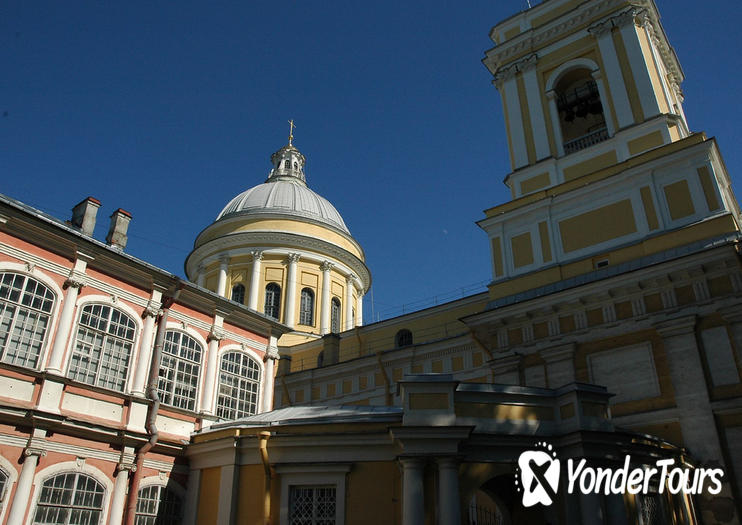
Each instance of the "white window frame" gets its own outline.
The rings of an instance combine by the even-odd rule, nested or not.
[[[171,478],[156,476],[152,476],[141,479],[138,489],[140,491],[145,488],[153,486],[159,486],[171,491],[181,499],[182,509],[182,519],[185,520],[187,507],[187,495],[185,489]],[[136,506],[135,508],[135,524],[137,515]],[[137,495],[137,503],[138,505],[139,492]]]
[[[34,487],[31,499],[32,504],[25,521],[26,525],[32,525],[38,502],[43,484],[46,480],[59,474],[68,473],[81,473],[92,477],[104,487],[103,504],[100,521],[100,525],[108,523],[109,512],[111,496],[113,492],[113,483],[109,477],[96,467],[86,464],[85,460],[81,458],[76,461],[71,461],[55,464],[39,471],[34,478]]]
[[[258,370],[258,377],[256,381],[257,388],[256,405],[254,414],[260,413],[261,409],[264,368],[260,359],[256,353],[244,351],[239,347],[230,345],[219,352],[217,358],[217,364],[216,385],[214,398],[214,413],[217,414],[219,409],[219,391],[221,384],[221,375],[222,371],[221,366],[222,360],[226,354],[231,353],[241,354],[255,363]],[[244,417],[252,414],[246,414],[236,418]]]
[[[9,263],[0,265],[0,273],[5,273],[16,274],[28,279],[32,279],[38,282],[49,290],[53,296],[51,309],[47,312],[31,308],[35,312],[40,312],[48,316],[47,325],[42,340],[35,366],[28,366],[8,363],[1,361],[2,363],[32,370],[39,370],[45,362],[52,337],[50,334],[55,333],[59,307],[63,294],[60,288],[47,276],[35,270],[29,272],[24,265]],[[5,348],[0,349],[4,358]],[[18,311],[16,310],[13,319],[17,317]],[[30,308],[17,303],[19,307]]]
[[[199,412],[201,403],[201,396],[204,378],[205,365],[205,361],[208,345],[202,336],[189,327],[184,329],[181,324],[167,322],[166,332],[171,331],[180,332],[193,338],[201,347],[201,353],[199,365],[199,372],[196,384],[195,400],[193,410],[175,406],[161,400],[163,406],[179,410],[183,410],[189,412]],[[163,355],[165,355],[164,348],[163,343]],[[159,379],[158,381],[158,391],[159,389]],[[182,359],[180,356],[176,359]]]
[[[276,466],[276,472],[281,476],[280,525],[289,525],[290,486],[321,486],[334,485],[336,489],[336,510],[335,525],[344,525],[345,521],[346,477],[351,468],[351,464],[331,464],[321,465],[309,463],[308,464]]]
[[[7,510],[10,505],[10,495],[17,480],[18,474],[15,466],[11,464],[12,463],[2,456],[0,456],[0,468],[7,476],[6,486],[4,492],[0,496],[0,523],[3,523]]]
[[[79,299],[76,306],[77,310],[75,323],[72,328],[67,346],[66,355],[65,377],[69,377],[69,371],[72,355],[75,349],[83,309],[91,304],[98,304],[120,310],[133,320],[135,327],[134,337],[130,354],[127,375],[124,381],[124,386],[122,390],[116,390],[101,386],[91,385],[99,388],[103,388],[114,392],[125,393],[130,392],[133,378],[133,371],[136,367],[139,356],[140,346],[140,339],[143,325],[141,319],[141,315],[128,305],[120,301],[113,301],[110,296],[94,295],[90,295]],[[90,384],[79,381],[82,384]]]

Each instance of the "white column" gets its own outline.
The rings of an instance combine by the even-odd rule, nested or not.
[[[263,256],[261,251],[253,251],[252,253],[253,261],[250,279],[250,286],[247,305],[249,309],[257,310],[258,298],[258,291],[262,256]]]
[[[606,90],[601,72],[596,70],[591,72],[591,76],[595,80],[603,108],[604,118],[608,135],[611,136],[615,135],[616,130],[607,104],[608,98],[608,94]]]
[[[192,469],[189,473],[184,512],[182,525],[195,525],[197,512],[198,508],[200,487],[201,470]]]
[[[357,293],[356,310],[356,326],[363,326],[363,298],[364,296],[361,289],[358,289]]]
[[[64,284],[66,291],[53,346],[51,352],[46,371],[61,374],[64,354],[67,343],[74,321],[74,314],[76,303],[80,290],[84,285],[84,271],[86,263],[82,262],[81,265],[76,264],[69,277]],[[82,265],[82,270],[78,269]]]
[[[453,458],[440,458],[437,460],[439,475],[439,523],[449,525],[460,525],[461,519],[458,468],[458,461]]]
[[[660,110],[649,73],[649,66],[646,62],[640,43],[635,22],[635,13],[631,10],[616,18],[617,22],[620,26],[620,30],[641,104],[645,119],[648,119],[660,113]]]
[[[225,293],[226,291],[227,274],[229,258],[228,256],[223,256],[219,259],[220,263],[218,277],[217,288],[216,292],[218,296],[226,297]]]
[[[618,59],[612,34],[612,23],[609,21],[592,27],[587,30],[596,37],[600,53],[603,60],[605,78],[609,85],[619,129],[629,126],[634,122],[633,116],[624,80]],[[603,92],[600,96],[604,103],[604,113],[606,117],[606,121],[611,120],[608,109],[608,99],[603,97]]]
[[[550,115],[554,134],[554,138],[558,156],[560,157],[564,156],[564,142],[561,127],[559,113],[556,100],[557,96],[556,92],[553,90],[546,91],[546,95],[548,102]],[[503,266],[507,269],[507,264]]]
[[[198,286],[202,287],[204,286],[205,278],[205,269],[203,265],[204,264],[202,264],[198,266],[197,271],[197,280],[196,282]]]
[[[24,450],[24,459],[21,471],[16,484],[16,489],[7,520],[6,525],[21,525],[29,503],[30,495],[36,468],[38,464],[38,457],[47,455],[45,451],[29,447]]]
[[[334,265],[328,261],[324,261],[320,267],[323,273],[321,295],[320,328],[320,332],[323,336],[329,332],[330,314],[330,271]]]
[[[501,92],[505,101],[507,114],[507,122],[509,125],[509,134],[511,142],[514,168],[519,168],[528,164],[528,160],[525,134],[518,90],[514,69],[509,69],[502,74],[502,87]]]
[[[353,326],[354,321],[353,318],[353,294],[354,282],[356,277],[352,273],[346,279],[346,286],[345,309],[345,317],[344,330],[350,330]]]
[[[264,375],[262,385],[262,391],[261,412],[267,412],[273,409],[274,386],[275,380],[274,376],[275,362],[279,360],[279,355],[277,345],[277,340],[275,336],[271,335],[269,340],[269,344],[265,358]]]
[[[402,525],[424,525],[424,506],[423,473],[424,463],[422,459],[416,458],[400,458],[403,469],[402,520]]]
[[[121,525],[123,518],[123,514],[126,502],[127,489],[128,485],[128,475],[129,469],[124,466],[119,465],[115,480],[113,492],[110,505],[108,525]]]
[[[288,267],[286,288],[285,301],[285,311],[284,316],[285,324],[291,328],[294,328],[295,324],[297,276],[297,264],[301,254],[295,253],[288,253]]]
[[[153,342],[155,321],[161,305],[161,292],[158,290],[154,290],[148,304],[143,313],[144,319],[144,325],[140,341],[139,350],[137,357],[134,379],[132,386],[132,393],[136,395],[144,395],[149,372],[151,355],[153,347]]]
[[[204,388],[201,403],[201,408],[204,413],[213,414],[214,396],[217,380],[219,343],[223,338],[223,317],[215,314],[213,323],[208,336],[208,352]]]
[[[551,155],[545,121],[545,109],[542,104],[541,93],[536,72],[536,55],[534,54],[532,60],[528,60],[524,65],[522,70],[528,105],[537,161],[548,157]]]

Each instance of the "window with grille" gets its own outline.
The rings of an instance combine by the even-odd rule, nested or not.
[[[70,360],[68,375],[71,379],[97,386],[124,392],[136,330],[135,321],[122,311],[107,305],[97,304],[88,304],[83,307],[79,322],[75,343]]]
[[[265,293],[265,303],[264,312],[267,316],[277,320],[279,319],[280,297],[281,291],[280,286],[275,283],[270,283],[266,286]]]
[[[165,486],[151,485],[140,489],[138,493],[136,512],[135,525],[180,525],[183,513],[183,506],[181,498]]]
[[[256,413],[260,380],[260,369],[257,363],[249,356],[240,352],[227,352],[221,359],[219,386],[217,404],[217,416],[223,419],[235,419]]]
[[[245,292],[245,287],[241,284],[236,284],[232,289],[231,300],[239,303],[244,304]]]
[[[299,323],[303,325],[314,326],[314,293],[310,288],[305,288],[301,290],[300,313]]]
[[[334,333],[339,333],[340,331],[341,307],[341,303],[337,298],[333,298],[331,302],[331,331]]]
[[[289,514],[289,521],[290,525],[334,525],[336,522],[336,486],[291,486],[290,491]]]
[[[159,370],[158,393],[162,403],[175,407],[193,411],[195,408],[203,348],[194,338],[182,332],[176,331],[167,331]]]
[[[2,361],[8,364],[32,368],[37,366],[50,321],[50,314],[54,305],[55,297],[51,290],[35,279],[21,274],[11,273],[0,273],[0,349]]]
[[[81,473],[63,473],[46,480],[41,489],[33,520],[33,525],[95,525],[101,522],[104,499],[104,487],[93,478]]]

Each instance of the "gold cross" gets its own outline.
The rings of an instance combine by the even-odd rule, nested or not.
[[[293,131],[295,127],[294,121],[293,120],[289,120],[290,128],[289,141],[289,145],[292,145],[293,137]]]

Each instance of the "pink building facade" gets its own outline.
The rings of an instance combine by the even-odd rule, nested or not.
[[[90,197],[75,207],[72,221],[65,223],[6,197],[0,196],[0,455],[0,524],[69,523],[179,523],[192,514],[189,493],[198,482],[191,476],[183,453],[192,433],[210,425],[269,410],[272,404],[274,363],[278,356],[276,341],[288,328],[267,317],[124,253],[129,214],[120,209],[113,213],[106,243],[91,238],[99,203]]]

